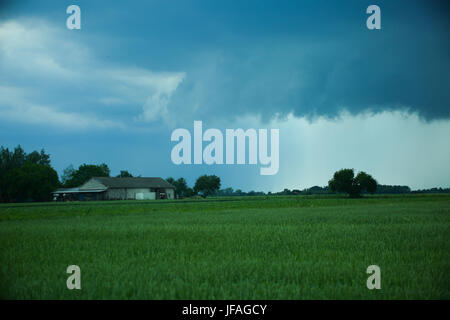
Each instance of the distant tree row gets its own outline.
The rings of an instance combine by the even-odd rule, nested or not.
[[[252,190],[248,192],[245,192],[240,189],[234,190],[234,189],[230,187],[228,188],[222,189],[217,191],[216,195],[219,196],[252,196],[265,195],[267,194],[261,191],[256,191]]]
[[[26,153],[20,145],[12,150],[0,146],[0,202],[45,201],[51,200],[51,192],[60,187],[72,188],[80,186],[93,177],[110,177],[110,170],[107,164],[103,163],[98,165],[92,164],[82,164],[76,169],[71,165],[64,170],[60,182],[57,172],[52,168],[49,155],[43,150]],[[203,175],[198,177],[193,187],[189,187],[185,179],[181,177],[176,180],[171,177],[165,179],[174,186],[177,198],[184,198],[199,195],[203,197],[214,196],[247,196],[270,195],[302,195],[346,193],[351,197],[358,197],[366,193],[393,194],[420,193],[450,193],[450,188],[435,188],[412,191],[408,186],[386,185],[381,185],[370,175],[361,171],[355,176],[354,169],[342,169],[334,173],[328,185],[323,187],[317,186],[301,190],[297,189],[290,190],[286,188],[282,191],[274,193],[270,192],[254,191],[245,192],[240,189],[235,190],[230,187],[221,190],[221,179],[215,175]],[[133,177],[131,173],[126,170],[121,170],[117,176],[122,178]]]
[[[315,186],[301,190],[297,189],[290,190],[286,188],[282,191],[273,193],[271,192],[253,191],[245,192],[240,189],[235,190],[230,187],[224,189],[220,189],[220,178],[213,176],[203,176],[198,178],[194,188],[188,188],[185,178],[179,178],[177,181],[172,178],[167,178],[168,181],[175,186],[177,195],[181,198],[188,197],[199,194],[203,196],[250,196],[273,195],[313,195],[330,194],[345,193],[352,197],[359,197],[364,194],[397,194],[420,193],[450,193],[450,188],[436,188],[413,191],[408,186],[394,185],[381,185],[370,175],[362,171],[355,176],[354,169],[341,169],[334,174],[328,185],[323,187]],[[209,181],[219,181],[217,182],[211,182]]]
[[[411,193],[411,191],[410,187],[406,186],[394,185],[378,185],[376,193],[379,194],[404,194]]]
[[[438,188],[434,187],[436,188],[422,189],[411,191],[411,193],[450,193],[450,188]]]
[[[313,186],[313,187],[302,189],[303,190],[293,189],[294,190],[285,189],[282,191],[275,194],[281,195],[309,195],[332,194],[337,193],[330,190],[329,186],[319,187],[321,186]],[[410,187],[406,186],[394,185],[382,185],[378,184],[376,189],[375,194],[402,194],[413,193],[416,191],[411,191]],[[363,191],[363,194],[369,192]]]

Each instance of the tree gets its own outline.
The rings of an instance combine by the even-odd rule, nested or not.
[[[64,171],[68,170],[69,176],[64,185],[66,187],[77,187],[83,184],[91,178],[94,177],[110,177],[110,170],[106,164],[103,163],[99,165],[90,165],[86,164],[80,165],[78,169],[70,173],[70,167]]]
[[[50,166],[50,155],[46,154],[44,149],[43,148],[40,152],[34,151],[29,154],[25,156],[26,161],[31,161],[29,162],[33,163],[41,165]]]
[[[176,191],[179,196],[182,197],[186,197],[188,188],[186,180],[182,177],[181,177],[175,181],[174,182],[174,186],[176,187]]]
[[[355,182],[358,187],[359,191],[365,191],[369,193],[373,194],[376,192],[377,188],[377,182],[372,176],[362,171],[360,172],[359,172],[355,179]]]
[[[47,201],[51,200],[51,192],[57,188],[59,183],[58,176],[55,170],[49,166],[45,165],[32,163],[31,161],[27,161],[23,166],[8,171],[5,178],[7,182],[7,188],[8,198],[12,201]]]
[[[343,169],[334,173],[334,175],[332,179],[328,183],[331,191],[336,192],[341,192],[348,193],[351,197],[355,192],[353,183],[354,181],[354,169]]]
[[[63,170],[63,174],[61,177],[61,182],[64,186],[68,186],[70,182],[73,178],[75,174],[76,170],[74,168],[72,164],[71,163],[68,167]]]
[[[17,184],[14,177],[19,173],[18,169],[24,167],[27,163],[34,164],[51,168],[50,163],[50,155],[46,154],[43,148],[40,152],[34,151],[29,154],[26,153],[19,144],[12,152],[8,148],[0,147],[0,202],[7,202],[15,200],[17,195],[16,193],[11,193],[10,183]],[[27,165],[27,169],[29,170],[29,165]],[[14,196],[14,199],[10,198]]]
[[[360,171],[356,177],[354,175],[354,169],[342,169],[336,172],[335,172],[333,177],[328,184],[331,191],[335,192],[339,192],[348,193],[350,197],[359,197],[363,191],[371,193],[375,192],[377,187],[377,183],[375,179],[371,176],[364,172]]]
[[[7,192],[7,188],[6,175],[8,171],[9,170],[13,169],[11,165],[11,161],[12,155],[8,148],[4,148],[3,145],[0,149],[0,201],[3,202],[7,202],[9,201]]]
[[[188,189],[190,188],[188,188],[186,180],[183,178],[182,177],[176,180],[174,178],[170,177],[165,180],[175,187],[175,192],[178,197],[187,197]]]
[[[196,193],[200,193],[205,197],[215,194],[219,189],[221,184],[220,179],[220,178],[215,175],[203,175],[198,178],[194,186],[194,190]]]
[[[171,177],[167,177],[169,178],[166,178],[166,181],[173,185],[174,185],[175,181],[175,179]]]
[[[193,189],[194,188],[187,187],[185,194],[186,197],[191,197],[195,195],[195,193]]]
[[[12,152],[11,163],[12,167],[17,168],[18,168],[24,165],[26,160],[27,155],[26,154],[22,147],[19,144],[14,150],[13,154]]]
[[[122,178],[125,177],[133,177],[133,175],[126,170],[121,170],[119,175],[115,176],[118,177]]]

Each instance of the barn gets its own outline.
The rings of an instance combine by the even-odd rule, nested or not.
[[[174,199],[175,193],[175,187],[162,178],[156,177],[122,177],[118,178],[108,177],[93,177],[78,188],[60,189],[53,192],[54,200],[145,200],[168,199]]]

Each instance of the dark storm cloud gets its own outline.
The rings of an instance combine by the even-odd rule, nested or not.
[[[266,119],[275,116],[283,116],[292,112],[296,116],[323,116],[334,117],[343,109],[356,113],[370,110],[375,112],[396,109],[406,109],[428,120],[450,118],[450,55],[448,37],[449,23],[447,5],[443,2],[399,2],[381,3],[382,19],[382,29],[370,31],[365,26],[365,5],[345,2],[342,6],[315,8],[309,13],[319,19],[321,12],[326,15],[326,19],[321,18],[320,23],[308,16],[309,28],[274,33],[271,28],[264,37],[244,35],[225,40],[226,45],[205,53],[188,68],[186,82],[179,89],[172,100],[171,109],[197,111],[188,115],[207,117],[226,117],[257,113]],[[273,29],[281,28],[279,24],[274,24]],[[343,12],[341,20],[336,12]],[[327,16],[328,10],[337,10]],[[251,21],[250,26],[257,22]]]
[[[83,29],[78,35],[96,56],[96,62],[119,66],[135,66],[153,71],[186,72],[186,77],[168,100],[167,110],[178,119],[222,117],[228,119],[245,114],[257,114],[266,119],[291,113],[297,116],[336,116],[343,108],[355,114],[368,110],[377,111],[397,109],[407,109],[428,120],[450,117],[450,90],[449,5],[449,1],[357,1],[214,1],[169,1],[115,3],[80,1],[84,18]],[[13,13],[29,16],[45,14],[47,21],[64,28],[65,8],[52,1],[44,1],[37,4],[29,2]],[[372,3],[381,7],[381,30],[367,30],[366,25],[366,9]],[[139,116],[139,110],[145,113],[145,107],[130,100],[130,110],[136,110],[132,117]],[[123,112],[111,110],[109,116],[123,118]],[[94,93],[100,91],[90,85]]]

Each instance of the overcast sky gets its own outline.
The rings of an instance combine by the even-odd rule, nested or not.
[[[350,167],[370,173],[382,184],[408,185],[413,188],[450,187],[450,92],[449,1],[108,1],[0,1],[0,145],[12,148],[19,144],[28,152],[43,148],[51,155],[52,164],[60,175],[68,165],[108,163],[114,175],[125,168],[135,175],[186,178],[191,186],[200,174],[218,174],[222,180],[222,186],[245,190],[275,191],[326,184],[336,170]],[[259,176],[259,165],[174,165],[169,155],[175,143],[170,141],[172,130],[185,127],[193,133],[193,120],[202,120],[204,129],[280,128],[280,167],[277,175]],[[66,29],[66,7],[75,3],[81,7],[81,30]],[[366,9],[371,3],[381,7],[381,30],[368,30]]]

